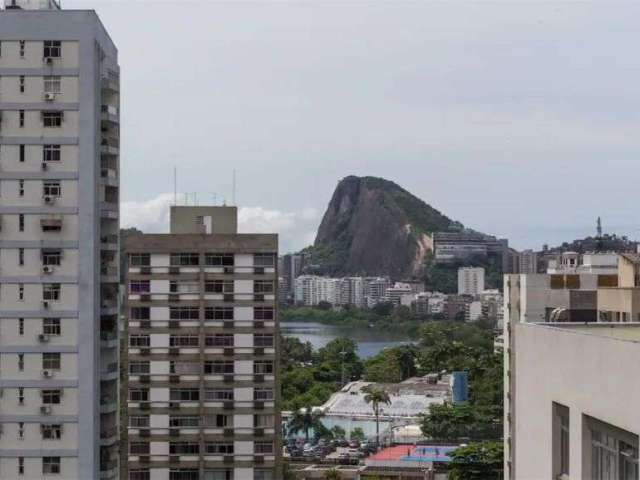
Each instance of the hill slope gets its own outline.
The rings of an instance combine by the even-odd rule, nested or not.
[[[463,228],[461,224],[450,219],[393,182],[381,178],[349,176],[339,182],[321,222],[312,250],[314,263],[319,263],[325,273],[335,275],[388,275],[394,278],[415,276],[421,273],[425,255],[430,245],[428,234],[438,231]]]

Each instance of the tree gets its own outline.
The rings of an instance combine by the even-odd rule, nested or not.
[[[323,310],[327,311],[332,309],[332,304],[326,301],[320,301],[317,306],[320,310]]]
[[[475,405],[467,402],[455,404],[451,403],[439,404],[430,404],[429,413],[422,418],[421,428],[424,435],[434,440],[445,441],[464,439],[497,439],[503,434],[501,407]]]
[[[503,478],[503,442],[480,442],[471,444],[457,449],[450,453],[451,458],[449,478],[452,480],[491,480]]]
[[[382,383],[399,383],[402,379],[402,370],[397,359],[394,355],[389,355],[382,352],[382,353],[370,359],[365,363],[364,374],[364,380],[371,382]]]
[[[332,432],[334,438],[338,440],[340,440],[345,439],[346,435],[346,433],[344,429],[338,425],[336,425],[331,428],[331,434]]]
[[[362,442],[366,439],[364,432],[361,427],[354,427],[350,432],[350,439],[356,441]]]
[[[325,475],[325,480],[341,480],[342,476],[338,470],[334,468],[333,468],[329,470],[328,470]]]
[[[293,414],[287,425],[288,435],[294,435],[300,431],[303,431],[305,435],[305,440],[308,444],[310,438],[309,431],[312,429],[319,429],[321,424],[321,418],[325,415],[319,410],[313,411],[311,407],[307,406],[307,408],[296,410]]]
[[[366,393],[364,399],[367,404],[371,404],[374,412],[376,425],[376,447],[379,447],[379,418],[380,408],[381,404],[391,405],[391,401],[388,393],[382,389],[369,386],[362,390]]]

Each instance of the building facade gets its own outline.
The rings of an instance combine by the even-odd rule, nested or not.
[[[472,295],[474,296],[479,295],[485,290],[485,270],[481,267],[464,267],[458,269],[458,295]]]
[[[130,480],[276,480],[280,478],[280,424],[277,370],[278,319],[277,314],[277,235],[216,233],[215,228],[201,233],[188,233],[133,236],[127,239],[126,250],[128,258],[127,283],[128,360],[128,476]],[[206,207],[198,207],[195,223],[182,219],[186,207],[171,207],[172,224],[193,225],[217,225],[216,212]]]
[[[52,478],[77,479],[116,478],[118,474],[118,316],[119,157],[119,71],[116,48],[94,11],[59,11],[56,1],[10,1],[0,15],[0,244],[0,396],[0,478]]]

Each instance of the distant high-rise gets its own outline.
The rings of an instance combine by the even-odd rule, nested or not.
[[[485,283],[485,270],[481,267],[464,267],[458,269],[458,295],[478,295],[484,291]]]
[[[118,395],[119,359],[118,355],[119,113],[119,72],[117,50],[94,11],[62,11],[54,0],[8,0],[0,16],[0,255],[0,478],[16,479],[58,478],[68,480],[106,479],[118,477]]]

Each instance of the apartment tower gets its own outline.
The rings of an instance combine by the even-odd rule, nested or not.
[[[171,208],[171,233],[131,236],[126,241],[127,264],[128,384],[128,479],[136,480],[280,480],[280,415],[276,407],[279,401],[276,352],[278,339],[277,298],[277,236],[269,234],[237,234],[237,209],[233,207],[175,207]]]
[[[0,478],[20,479],[59,478],[81,480],[118,477],[118,360],[117,317],[119,204],[118,199],[119,74],[116,49],[94,11],[63,11],[54,0],[9,0],[0,15]]]

